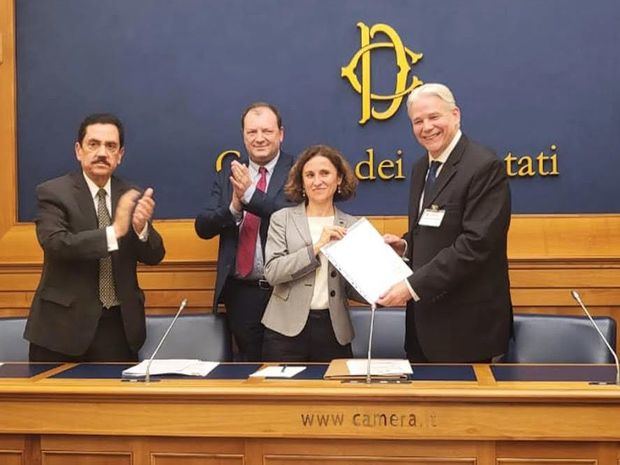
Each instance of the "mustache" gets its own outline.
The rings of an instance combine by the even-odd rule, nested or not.
[[[96,164],[101,163],[107,165],[105,166],[110,166],[110,164],[107,159],[108,158],[102,157],[98,157],[91,162],[91,164]]]

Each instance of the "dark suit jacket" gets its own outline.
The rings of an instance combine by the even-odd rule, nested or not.
[[[230,163],[226,163],[218,174],[212,188],[206,208],[198,215],[195,221],[195,230],[200,238],[209,239],[219,235],[220,239],[219,245],[216,283],[212,310],[216,311],[222,295],[226,279],[234,274],[238,236],[238,228],[229,208],[232,197],[233,188],[229,180],[231,174]],[[292,204],[286,200],[284,193],[284,186],[293,163],[293,156],[281,152],[270,179],[266,194],[256,190],[245,209],[261,218],[260,235],[263,253],[265,249],[270,216],[273,212]],[[248,159],[241,159],[241,163],[248,163]]]
[[[108,255],[105,229],[99,229],[95,206],[82,172],[76,172],[45,182],[37,187],[38,211],[36,221],[37,236],[44,253],[43,269],[39,285],[33,299],[24,335],[29,341],[54,351],[70,355],[80,355],[86,351],[93,339],[102,310],[98,289],[99,269],[99,259]],[[141,242],[131,227],[128,233],[119,240],[119,249],[111,253],[114,279],[129,347],[137,353],[145,338],[144,295],[138,284],[136,272],[137,262],[153,265],[159,263],[165,255],[162,239],[155,229],[149,224],[148,241]],[[113,175],[111,182],[111,200],[114,213],[120,196],[132,186]]]
[[[407,325],[407,331],[415,331],[422,350],[430,361],[470,361],[487,359],[505,352],[512,327],[512,312],[506,247],[511,211],[510,191],[503,163],[488,149],[462,136],[441,171],[428,197],[424,199],[423,210],[433,205],[446,210],[443,220],[439,228],[418,225],[419,217],[418,208],[428,166],[428,159],[426,155],[413,166],[409,209],[408,256],[414,273],[408,280],[421,301],[408,303],[408,312],[414,312],[415,328]]]

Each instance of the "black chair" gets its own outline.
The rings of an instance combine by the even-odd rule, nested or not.
[[[29,343],[23,337],[24,328],[26,323],[26,318],[2,318],[0,321],[0,362],[27,362],[29,358]]]
[[[406,359],[406,354],[404,349],[405,329],[405,310],[402,308],[378,308],[375,313],[374,328],[372,346],[372,358]],[[368,339],[370,327],[370,320],[371,312],[369,308],[355,308],[350,310],[351,318],[355,333],[355,336],[352,342],[352,349],[354,358],[366,358],[368,350]]]
[[[156,356],[156,359],[198,359],[208,361],[218,361],[223,362],[232,360],[231,336],[227,326],[225,315],[210,313],[199,314],[181,315],[178,319]],[[140,360],[149,359],[174,317],[170,315],[164,316],[147,316],[146,321],[147,338],[139,353]]]
[[[514,321],[515,337],[510,343],[508,351],[501,361],[505,363],[563,363],[602,364],[615,363],[612,355],[587,317],[533,314],[515,314]],[[594,320],[612,348],[616,347],[616,322],[610,317],[595,317]]]

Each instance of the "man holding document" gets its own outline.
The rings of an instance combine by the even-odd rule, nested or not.
[[[408,98],[407,105],[415,137],[428,153],[413,165],[409,202],[409,230],[402,238],[386,233],[384,240],[407,259],[414,273],[382,295],[377,303],[384,306],[407,305],[405,348],[409,359],[414,362],[488,362],[506,351],[512,328],[512,312],[506,247],[511,210],[509,184],[502,164],[492,151],[468,139],[460,130],[460,111],[450,90],[442,84],[425,84],[415,89]]]

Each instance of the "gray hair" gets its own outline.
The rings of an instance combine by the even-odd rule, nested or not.
[[[453,94],[449,88],[446,85],[438,83],[426,83],[414,89],[408,96],[406,104],[408,110],[415,100],[424,95],[433,95],[448,103],[451,108],[456,107],[456,102]]]

